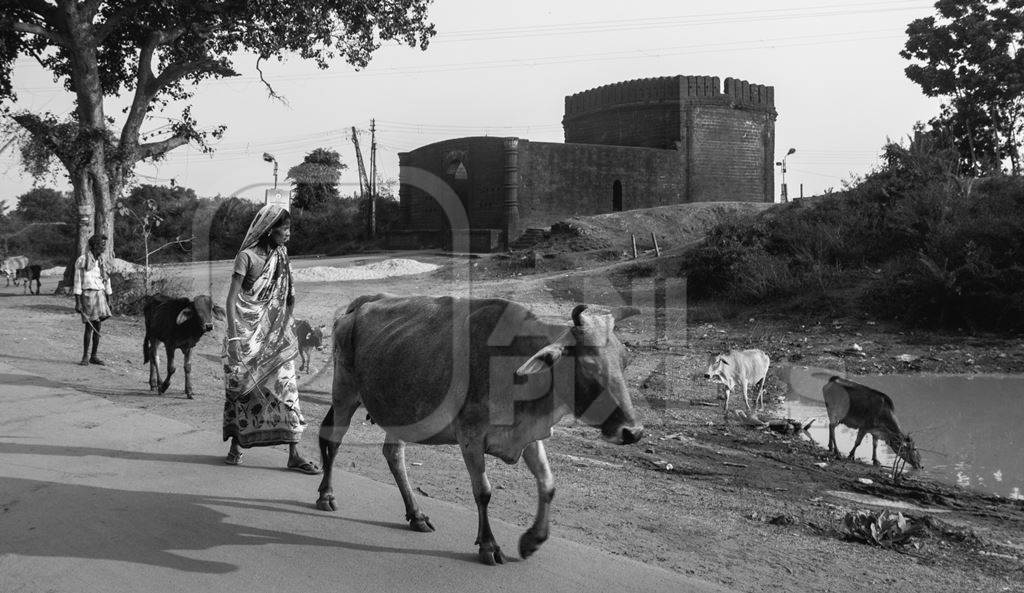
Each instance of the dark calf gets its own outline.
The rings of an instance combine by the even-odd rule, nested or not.
[[[192,300],[185,298],[174,298],[160,294],[148,297],[144,306],[145,332],[143,347],[144,363],[150,364],[150,390],[157,390],[161,394],[165,392],[175,370],[174,363],[174,349],[180,349],[184,354],[185,392],[188,399],[194,398],[190,378],[191,367],[190,360],[191,350],[203,335],[213,329],[213,319],[224,319],[225,315],[223,308],[213,305],[209,295],[198,295]],[[166,376],[161,384],[156,351],[159,343],[163,343],[166,351]]]
[[[25,280],[25,289],[23,289],[23,294],[25,291],[36,295],[40,294],[41,282],[40,278],[41,274],[41,265],[34,264],[17,270],[15,274],[15,285],[17,285],[19,280]],[[31,284],[34,280],[36,284],[36,288],[34,292],[32,291]]]
[[[841,456],[835,440],[835,426],[841,423],[859,431],[848,458],[853,459],[857,448],[867,433],[872,433],[872,461],[875,466],[880,465],[877,456],[877,444],[879,439],[884,440],[895,453],[917,469],[921,468],[920,455],[911,437],[901,430],[896,419],[892,400],[886,394],[868,387],[833,375],[822,389],[829,419],[829,451]]]
[[[298,339],[298,344],[300,359],[300,364],[299,371],[309,371],[310,351],[314,347],[319,351],[323,351],[323,337],[324,325],[314,327],[306,320],[295,319],[293,325],[293,330]]]

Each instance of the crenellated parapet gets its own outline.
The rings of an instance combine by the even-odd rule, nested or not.
[[[630,80],[601,86],[565,97],[565,118],[571,118],[580,115],[630,105],[715,101],[728,102],[734,106],[769,111],[774,110],[774,87],[729,77],[722,83],[720,78],[715,76],[680,76],[673,76]]]
[[[723,90],[723,94],[728,96],[734,105],[766,110],[774,110],[774,87],[766,85],[753,84],[746,81],[733,78],[726,78]]]
[[[630,104],[645,103],[678,102],[680,95],[678,76],[638,79],[615,83],[576,93],[565,98],[565,115],[568,116],[601,110],[610,107]]]

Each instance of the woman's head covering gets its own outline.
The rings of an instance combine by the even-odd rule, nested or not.
[[[255,246],[274,226],[287,212],[287,211],[279,206],[272,204],[267,204],[259,210],[254,218],[240,247],[239,251]]]

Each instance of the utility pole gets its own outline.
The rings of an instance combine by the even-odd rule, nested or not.
[[[370,194],[369,212],[370,226],[370,238],[374,239],[376,235],[376,210],[375,206],[376,192],[376,152],[375,129],[375,119],[371,119],[370,131],[371,135],[370,176],[369,180]]]
[[[357,163],[360,188],[360,199],[365,200],[367,196],[369,185],[358,139],[357,129],[353,125],[351,129],[352,135],[352,141],[354,145]]]

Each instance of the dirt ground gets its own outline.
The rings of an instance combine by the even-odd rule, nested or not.
[[[708,352],[729,344],[763,347],[774,359],[834,366],[838,347],[856,342],[866,345],[862,355],[842,359],[849,372],[1024,372],[1024,353],[1019,339],[909,334],[861,319],[768,319],[720,321],[707,311],[686,313],[674,284],[653,278],[629,279],[628,291],[616,274],[568,270],[506,279],[482,279],[485,262],[473,259],[435,273],[377,281],[299,284],[296,315],[329,325],[335,311],[360,294],[384,291],[401,294],[458,292],[515,298],[543,316],[566,318],[577,300],[618,302],[628,293],[644,313],[620,324],[620,336],[633,355],[626,378],[647,430],[642,443],[618,447],[601,441],[597,431],[566,418],[556,428],[547,445],[557,486],[552,521],[552,534],[744,591],[810,591],[859,592],[866,589],[896,592],[1024,591],[1024,503],[910,477],[895,484],[885,471],[859,462],[837,462],[804,438],[724,423],[714,389],[693,377],[704,368]],[[48,280],[42,296],[21,295],[21,288],[0,288],[0,312],[5,320],[0,360],[109,400],[189,423],[199,429],[220,431],[223,381],[219,361],[223,324],[202,340],[192,359],[196,400],[185,400],[180,367],[169,391],[161,396],[148,391],[148,369],[141,364],[142,320],[136,317],[116,317],[104,323],[101,353],[108,366],[79,367],[82,328],[70,298],[51,296],[55,279]],[[902,547],[885,548],[847,539],[842,520],[849,511],[873,508],[830,496],[828,491],[845,491],[912,503],[921,509],[903,512],[922,532]],[[470,484],[457,447],[409,446],[410,477],[419,494],[472,507]],[[492,516],[527,527],[536,508],[535,485],[524,465],[509,466],[491,459],[488,469],[495,492],[490,505]],[[390,484],[392,479],[380,454],[381,432],[358,415],[339,456],[339,467]],[[314,353],[313,372],[301,378],[302,404],[309,426],[302,446],[314,456],[316,429],[330,401],[329,349]],[[472,547],[476,525],[435,525],[464,533],[467,550]],[[390,503],[396,524],[405,522],[398,492]],[[313,504],[319,479],[310,476],[308,503]],[[212,442],[210,455],[223,456],[228,447]],[[897,362],[896,354],[920,355],[914,363]],[[224,299],[222,287],[214,290],[215,303]],[[774,379],[769,394],[784,391]],[[500,542],[512,554],[516,542]]]

